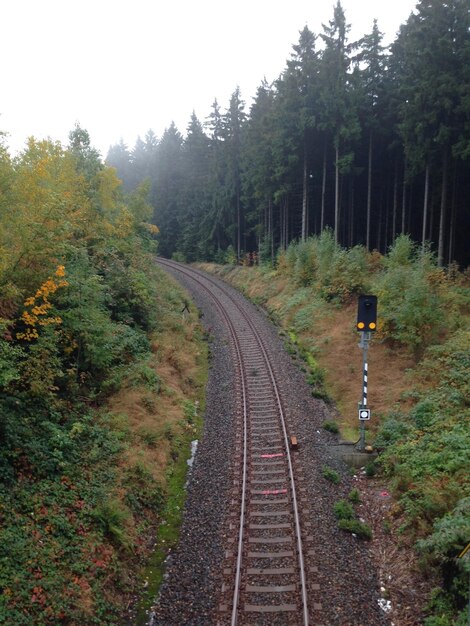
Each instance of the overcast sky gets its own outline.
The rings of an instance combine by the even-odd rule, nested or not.
[[[332,17],[335,0],[231,0],[71,0],[0,0],[0,57],[2,61],[2,75],[0,79],[0,130],[8,133],[7,143],[13,153],[22,148],[27,137],[50,138],[67,143],[68,133],[77,121],[89,131],[93,145],[106,157],[109,146],[122,138],[131,149],[136,139],[152,128],[159,137],[173,120],[184,135],[192,110],[204,122],[216,97],[224,111],[232,93],[239,84],[247,108],[264,76],[270,83],[281,73],[302,28],[306,25],[317,34]],[[415,0],[341,0],[350,26],[350,42],[370,32],[375,17],[388,45],[392,42],[400,25],[405,22],[415,5]]]

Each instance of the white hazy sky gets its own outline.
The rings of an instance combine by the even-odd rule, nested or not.
[[[92,143],[105,157],[110,145],[123,139],[131,149],[136,139],[152,128],[159,137],[173,120],[184,135],[192,110],[204,122],[216,97],[224,111],[234,89],[239,85],[248,110],[250,101],[264,76],[270,83],[281,73],[302,28],[306,25],[317,34],[332,17],[335,0],[231,0],[31,0],[0,0],[0,56],[3,68],[0,80],[0,130],[8,133],[7,142],[12,152],[20,150],[28,136],[47,137],[67,143],[68,133],[77,121],[90,133]],[[392,42],[400,25],[405,22],[415,5],[415,0],[341,0],[350,26],[350,42],[370,32],[375,17],[388,45]]]

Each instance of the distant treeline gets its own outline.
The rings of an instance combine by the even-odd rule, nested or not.
[[[382,45],[382,35],[375,20],[370,34],[351,44],[348,39],[349,26],[340,2],[334,7],[333,17],[318,36],[304,27],[281,76],[272,84],[262,81],[248,115],[238,87],[223,113],[215,100],[204,126],[193,112],[184,138],[172,122],[159,140],[151,130],[130,151],[122,141],[109,149],[107,164],[115,167],[129,192],[145,179],[150,179],[155,222],[160,229],[159,249],[162,256],[178,255],[188,260],[224,260],[228,254],[240,258],[247,252],[257,250],[266,258],[287,247],[289,242],[332,227],[336,242],[348,248],[358,244],[384,252],[399,233],[407,233],[417,242],[431,242],[441,266],[455,260],[464,266],[470,261],[470,213],[468,206],[470,186],[470,0],[421,0],[388,49]]]

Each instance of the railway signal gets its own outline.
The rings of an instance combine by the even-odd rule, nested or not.
[[[373,295],[360,295],[358,301],[357,326],[357,330],[363,332],[374,332],[377,327],[377,297]]]
[[[365,422],[371,419],[371,410],[367,407],[368,385],[368,350],[371,337],[371,332],[375,331],[377,327],[377,297],[373,295],[359,295],[358,302],[357,321],[356,326],[357,330],[361,332],[361,340],[358,346],[362,349],[363,359],[363,381],[362,398],[358,408],[358,415],[360,423],[360,431],[359,450],[365,451]]]

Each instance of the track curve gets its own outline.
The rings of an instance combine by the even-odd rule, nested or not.
[[[237,470],[233,479],[235,495],[231,503],[223,586],[220,596],[219,624],[234,626],[277,624],[306,626],[310,623],[304,548],[304,538],[289,431],[280,388],[270,361],[271,357],[250,317],[224,286],[203,272],[168,260],[158,259],[161,265],[185,276],[208,294],[227,326],[236,371],[239,418],[237,425]]]

